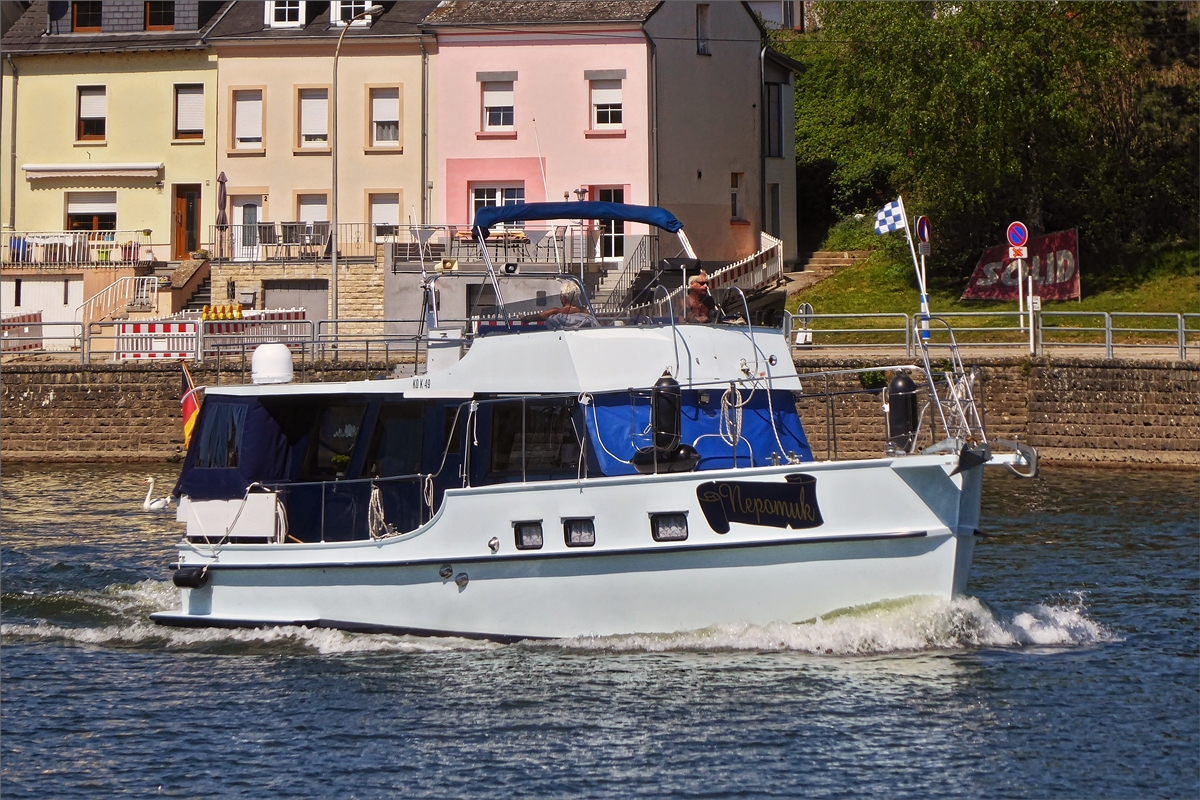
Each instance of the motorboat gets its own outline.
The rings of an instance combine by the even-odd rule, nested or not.
[[[965,592],[979,520],[983,469],[999,465],[1019,475],[1036,473],[1036,453],[1022,444],[989,442],[975,407],[972,376],[955,356],[953,369],[937,377],[929,364],[892,367],[890,435],[875,459],[818,460],[796,408],[807,379],[795,369],[788,330],[750,325],[750,311],[722,324],[681,324],[673,297],[646,313],[574,327],[546,325],[554,314],[522,315],[521,303],[546,306],[546,281],[587,302],[578,278],[567,275],[528,276],[540,288],[519,299],[511,281],[501,285],[484,243],[492,226],[552,218],[623,219],[677,233],[687,256],[695,256],[678,220],[664,209],[599,203],[535,204],[479,209],[473,228],[497,299],[489,315],[453,325],[437,316],[437,287],[450,273],[430,274],[426,281],[429,350],[425,370],[403,377],[335,383],[293,383],[288,349],[267,344],[254,353],[254,384],[209,387],[174,491],[184,532],[171,568],[181,608],[152,614],[154,622],[175,626],[314,626],[349,630],[510,640],[685,631],[720,625],[807,621],[843,609],[916,596],[952,597]]]

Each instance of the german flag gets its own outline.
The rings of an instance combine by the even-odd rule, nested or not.
[[[200,405],[197,396],[197,388],[194,383],[185,363],[183,365],[184,386],[181,400],[182,418],[185,450],[188,448],[193,430],[199,413]]]

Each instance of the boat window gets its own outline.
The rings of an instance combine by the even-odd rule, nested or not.
[[[423,409],[419,401],[399,404],[386,404],[381,409],[374,429],[363,472],[363,477],[381,477],[416,474],[420,467],[422,447]]]
[[[540,549],[543,544],[542,522],[539,520],[527,522],[513,522],[516,548],[522,550]]]
[[[210,401],[206,406],[205,421],[197,446],[196,467],[213,469],[236,468],[239,463],[239,453],[247,406],[240,404],[219,403]]]
[[[660,542],[667,541],[682,541],[688,538],[687,514],[677,513],[679,514],[657,514],[651,515],[651,526],[653,539]]]
[[[518,402],[497,404],[492,411],[491,473],[520,473],[576,472],[581,448],[574,429],[571,410],[562,402]]]
[[[583,519],[567,519],[563,520],[565,544],[569,547],[586,547],[595,545],[595,536],[594,521],[591,517]]]
[[[353,450],[361,428],[365,408],[364,404],[328,406],[322,410],[311,440],[302,479],[319,479],[344,477],[349,466]]]

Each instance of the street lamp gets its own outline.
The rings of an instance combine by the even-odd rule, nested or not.
[[[333,63],[333,75],[331,101],[333,113],[330,141],[332,160],[332,198],[330,214],[331,219],[330,244],[332,275],[331,291],[332,295],[332,318],[335,322],[338,318],[338,160],[338,145],[337,141],[338,121],[338,90],[337,69],[341,46],[346,35],[353,23],[367,17],[372,17],[383,13],[384,9],[379,5],[372,5],[346,21],[337,42]],[[335,325],[334,331],[336,336],[337,330]]]

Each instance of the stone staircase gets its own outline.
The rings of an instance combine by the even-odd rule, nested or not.
[[[204,279],[185,305],[185,310],[192,311],[200,311],[203,307],[212,305],[212,299],[211,295],[212,287],[211,275]]]
[[[872,251],[864,250],[860,251],[818,251],[806,254],[799,263],[796,271],[788,275],[788,294],[793,293],[809,287],[827,278],[840,269],[854,264],[867,258]]]

